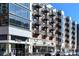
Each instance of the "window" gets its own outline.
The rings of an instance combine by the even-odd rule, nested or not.
[[[19,5],[21,4],[14,4],[10,3],[9,6],[9,15],[10,21],[11,23],[9,24],[17,26],[24,28],[29,29],[30,21],[29,22],[30,18],[30,11],[25,8],[21,6]],[[26,4],[28,3],[24,4],[24,5],[28,5]],[[22,5],[23,5],[23,4],[22,3]]]
[[[0,40],[7,40],[7,35],[0,35]]]

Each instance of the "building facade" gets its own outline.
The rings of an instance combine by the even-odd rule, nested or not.
[[[61,48],[62,44],[61,40],[62,42],[62,21],[63,15],[64,17],[63,11],[54,9],[52,8],[47,7],[47,4],[41,4],[36,3],[32,4],[32,10],[31,8],[32,12],[32,17],[33,21],[32,26],[32,32],[33,30],[32,34],[32,38],[33,38],[37,39],[34,41],[37,41],[37,43],[33,43],[36,45],[32,48],[35,50],[38,50],[37,52],[41,52],[41,51],[40,50],[42,50],[43,53],[44,52],[45,53],[46,52],[53,51],[51,52],[55,53],[60,51],[60,53],[62,49]],[[41,45],[41,48],[41,49],[38,48],[40,48],[40,46],[36,44],[40,43],[39,42],[40,40],[42,44],[39,45]]]
[[[29,33],[30,25],[30,4],[28,3],[19,4],[21,3],[17,4],[19,3],[0,3],[0,47],[1,55],[15,54],[16,56],[19,55],[25,55],[25,51],[27,51],[27,48],[26,50],[27,43],[26,43],[28,40],[30,36],[30,31]]]
[[[43,43],[44,42],[47,47],[49,47],[49,45],[52,45],[50,47],[52,47],[52,49],[47,48],[50,50],[44,50],[44,53],[46,51],[47,52],[51,50],[54,52],[52,53],[57,53],[58,52],[62,53],[62,52],[66,55],[72,54],[71,55],[75,54],[76,49],[77,47],[77,42],[76,44],[77,41],[76,35],[77,36],[76,30],[77,32],[76,26],[76,22],[71,20],[72,19],[68,16],[65,16],[63,11],[61,10],[59,10],[52,8],[47,7],[48,4],[43,4],[35,3],[33,4],[32,5],[32,10],[31,8],[32,12],[32,22],[33,20],[32,27],[32,32],[33,30],[32,34],[32,38],[35,38],[37,42],[37,43],[33,43],[36,45],[32,48],[35,50],[36,49],[37,50],[41,50],[39,48],[41,47],[36,48],[37,44],[39,40],[42,41],[41,43]],[[47,42],[50,42],[48,45]],[[46,49],[45,46],[44,48]],[[38,52],[40,51],[36,51]],[[41,45],[42,47],[42,44]],[[44,47],[44,44],[43,45]]]
[[[79,24],[77,24],[77,52],[76,50],[78,56],[79,54]]]
[[[63,50],[65,54],[72,54],[70,55],[75,54],[77,46],[76,40],[77,42],[76,34],[77,36],[76,30],[77,32],[76,26],[76,22],[72,21],[71,17],[67,16],[65,17],[64,18],[64,25],[63,30],[64,28],[63,34],[64,38],[63,36],[63,43],[64,49]]]
[[[49,8],[47,3],[18,3],[1,3],[0,6],[0,51],[1,51],[0,55],[14,55],[18,56],[25,55],[29,54],[29,53],[33,55],[45,55],[45,53],[50,52],[51,52],[55,55],[57,52],[61,53],[62,51],[65,55],[68,54],[75,54],[75,53],[77,46],[76,42],[77,40],[76,35],[77,37],[76,30],[77,30],[76,27],[76,23],[71,20],[69,16],[64,17],[64,12],[62,10],[58,10],[54,8]]]

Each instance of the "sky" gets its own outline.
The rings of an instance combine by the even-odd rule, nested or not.
[[[64,12],[65,17],[66,16],[70,16],[74,22],[75,20],[79,25],[79,3],[52,3],[51,5],[55,8],[59,10],[63,10]]]

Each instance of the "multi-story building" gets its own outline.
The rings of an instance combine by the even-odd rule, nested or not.
[[[79,54],[79,24],[77,24],[77,52],[76,50],[78,56]]]
[[[64,50],[63,48],[64,52],[65,53],[67,53],[65,54],[69,53],[70,43],[70,27],[71,21],[70,17],[66,16],[68,17],[64,17],[64,25],[63,29],[64,29],[63,33],[64,39],[63,37],[64,45]]]
[[[71,38],[70,41],[71,39],[70,46],[71,44],[70,48],[72,48],[70,50],[73,56],[73,54],[76,54],[77,44],[77,23],[74,21],[72,21],[71,24],[71,32],[70,36],[71,34]]]
[[[29,33],[30,25],[30,4],[28,3],[0,3],[0,55],[3,55],[12,54],[12,52],[16,55],[25,55],[25,51],[27,51],[26,47],[29,45],[26,43],[28,40],[30,36],[30,31]]]
[[[38,4],[38,3],[34,3],[34,4],[32,4],[32,9],[31,10],[32,10],[32,20],[33,22],[32,22],[32,38],[34,38],[34,40],[33,41],[35,42],[33,43],[33,53],[45,53],[51,50],[51,49],[54,50],[52,40],[53,37],[50,36],[50,37],[48,36],[48,31],[49,31],[48,26],[49,26],[49,22],[48,22],[49,21],[49,18],[48,18],[49,16],[48,16],[49,9],[47,8],[46,4]],[[49,39],[49,38],[51,38]],[[52,34],[53,34],[53,33]]]
[[[75,22],[72,22],[70,19],[70,17],[65,17],[64,19],[64,15],[63,11],[52,8],[50,8],[46,5],[49,5],[45,3],[35,3],[31,4],[27,3],[1,3],[0,6],[0,52],[1,50],[0,54],[3,55],[13,54],[18,55],[28,55],[26,54],[30,53],[34,55],[36,54],[37,55],[44,54],[50,51],[51,51],[56,54],[58,52],[70,53],[70,50],[74,55],[76,48],[76,29],[75,25],[76,26]]]
[[[32,20],[33,18],[32,22],[33,20],[32,27],[32,38],[34,38],[34,42],[35,41],[38,43],[34,43],[33,52],[37,52],[35,51],[40,52],[45,52],[43,53],[50,51],[51,50],[56,53],[57,51],[61,51],[61,47],[62,43],[61,40],[62,42],[62,24],[61,26],[62,22],[63,14],[61,10],[57,10],[52,8],[48,8],[47,5],[48,4],[43,4],[35,3],[33,4],[32,5]],[[39,45],[40,43],[40,47]]]
[[[66,55],[70,54],[72,54],[70,55],[75,54],[76,48],[76,39],[77,41],[76,34],[76,23],[71,20],[71,17],[67,16],[65,17],[64,18],[64,25],[63,30],[64,28],[63,34],[64,38],[63,36],[63,45],[64,49],[63,50]]]

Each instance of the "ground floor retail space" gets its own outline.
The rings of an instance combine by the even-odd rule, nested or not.
[[[1,43],[0,46],[0,55],[3,55],[1,56],[6,55],[11,55],[20,56],[24,56],[27,52],[28,54],[28,48],[25,48],[25,44],[20,44],[8,43]],[[26,46],[28,46],[27,44]]]
[[[45,54],[45,53],[50,51],[54,51],[54,48],[53,47],[45,46],[32,46],[28,44],[22,44],[8,43],[0,43],[0,55],[5,56],[3,55],[8,55],[21,56],[30,55],[28,54],[33,55],[37,55],[35,54],[39,55],[38,54],[40,55]]]

